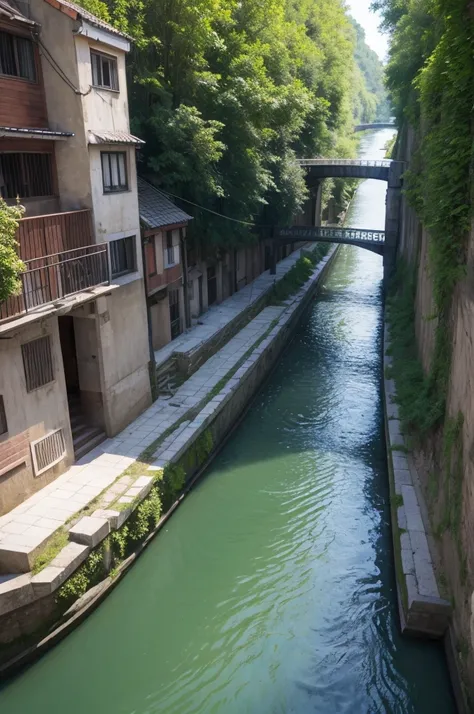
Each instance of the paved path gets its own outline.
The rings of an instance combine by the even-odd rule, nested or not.
[[[179,388],[171,400],[160,398],[148,409],[117,436],[104,442],[57,479],[0,519],[0,564],[4,563],[3,570],[9,559],[21,554],[25,556],[41,546],[63,524],[113,483],[122,472],[135,461],[139,454],[170,427],[205,400],[215,385],[232,370],[246,353],[268,330],[273,322],[283,311],[283,307],[271,307],[265,309]],[[163,459],[167,454],[159,454]]]
[[[270,275],[270,271],[265,271],[254,281],[218,305],[211,306],[208,311],[199,318],[200,323],[181,335],[166,346],[155,352],[155,360],[158,367],[165,362],[175,353],[189,353],[213,337],[241,313],[250,307],[272,288],[275,280],[280,280],[293,266],[301,255],[301,249],[298,249],[277,264],[276,275]]]

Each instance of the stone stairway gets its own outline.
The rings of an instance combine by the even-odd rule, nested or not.
[[[80,402],[78,397],[69,397],[68,401],[69,405],[70,420],[75,457],[76,461],[86,454],[105,440],[106,436],[102,429],[99,427],[88,424],[85,416],[81,408]]]

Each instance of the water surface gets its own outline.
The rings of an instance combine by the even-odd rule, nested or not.
[[[342,247],[320,294],[299,327],[298,333],[237,431],[215,461],[205,477],[113,593],[79,629],[0,693],[1,714],[313,714],[452,714],[454,708],[441,646],[402,638],[399,634],[391,539],[381,397],[382,258],[360,248]],[[384,227],[385,183],[368,180],[361,185],[347,220],[349,226],[377,229]],[[363,137],[361,155],[381,159],[381,150],[391,131],[380,131]]]

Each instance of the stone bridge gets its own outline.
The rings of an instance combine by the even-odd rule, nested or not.
[[[310,184],[313,179],[320,180],[326,178],[345,178],[368,179],[377,179],[393,183],[392,177],[396,180],[400,178],[400,172],[397,170],[399,162],[388,160],[364,160],[342,159],[310,158],[298,160],[299,165],[305,168],[307,172],[307,176]]]
[[[379,123],[361,124],[354,126],[354,131],[356,132],[374,129],[374,130],[381,129],[389,128],[397,130],[396,124],[388,122],[386,123]]]
[[[380,255],[383,255],[385,251],[385,231],[375,230],[367,230],[358,228],[342,227],[316,226],[294,226],[280,229],[277,235],[277,241],[284,243],[293,242],[327,242],[353,245],[367,249]]]
[[[298,159],[298,164],[306,170],[306,182],[310,193],[310,197],[301,215],[294,221],[302,228],[319,230],[322,222],[321,209],[321,201],[323,181],[328,178],[375,179],[387,182],[385,231],[383,241],[372,241],[370,247],[366,239],[355,238],[340,240],[334,240],[328,237],[323,239],[332,242],[348,242],[368,248],[383,255],[386,276],[390,272],[394,263],[398,243],[399,225],[400,201],[404,166],[403,162],[388,160],[325,158]],[[374,231],[362,231],[362,233],[374,235]]]

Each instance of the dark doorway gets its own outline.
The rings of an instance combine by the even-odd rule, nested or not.
[[[214,304],[217,300],[217,283],[216,266],[211,266],[207,268],[207,277],[208,299],[208,305]]]
[[[171,324],[171,339],[175,339],[181,332],[180,306],[179,301],[179,290],[170,290],[168,294],[169,296],[170,326]]]
[[[200,275],[198,281],[199,301],[199,314],[200,316],[203,312],[203,279],[202,275]]]
[[[60,316],[58,319],[60,342],[63,358],[66,386],[68,397],[71,395],[78,395],[80,390],[75,337],[74,324],[74,318],[70,316]]]

